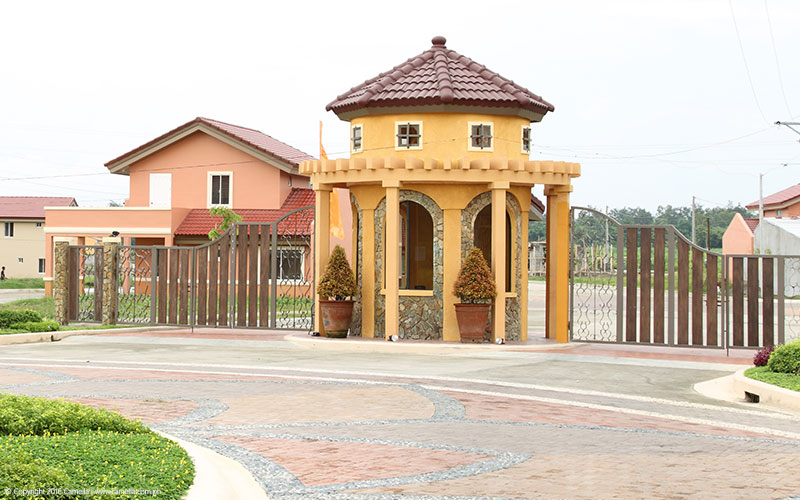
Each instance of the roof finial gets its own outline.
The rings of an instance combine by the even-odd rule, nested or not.
[[[432,39],[432,43],[434,47],[440,46],[443,48],[445,47],[446,39],[445,37],[441,36],[436,36]]]

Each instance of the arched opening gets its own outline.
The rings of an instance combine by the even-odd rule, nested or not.
[[[487,261],[491,264],[492,250],[492,233],[491,212],[492,206],[490,203],[480,211],[476,217],[474,224],[474,238],[473,242],[474,246],[481,250]],[[506,292],[511,292],[512,288],[511,271],[512,264],[511,249],[511,220],[507,211],[506,214],[505,247],[505,270]]]
[[[400,202],[399,210],[400,216],[400,268],[399,272],[400,280],[399,289],[426,290],[433,290],[433,224],[432,217],[422,205],[411,201]]]

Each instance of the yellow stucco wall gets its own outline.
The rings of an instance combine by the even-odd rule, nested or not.
[[[362,125],[363,152],[351,154],[351,158],[383,157],[393,155],[403,158],[410,156],[419,158],[430,157],[454,157],[475,159],[493,156],[517,159],[528,159],[529,153],[522,153],[522,128],[530,126],[530,121],[521,117],[484,114],[438,113],[410,113],[398,114],[363,116],[352,120],[351,126]],[[395,149],[396,139],[396,126],[397,122],[422,122],[422,149]],[[469,126],[470,122],[493,123],[493,150],[469,151],[470,131]]]
[[[0,222],[12,222],[14,226],[14,237],[4,237],[4,232],[0,234],[0,266],[5,266],[6,278],[43,278],[44,274],[38,272],[38,260],[45,258],[45,244],[44,221],[5,220]],[[4,225],[0,223],[0,230],[4,230]],[[38,221],[42,226],[36,227]]]

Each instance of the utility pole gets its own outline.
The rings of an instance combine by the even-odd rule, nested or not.
[[[763,179],[764,173],[759,173],[759,226],[761,226],[763,219]],[[762,253],[761,246],[761,240],[760,235],[761,231],[760,229],[758,241],[756,241],[757,247],[757,253]]]
[[[608,210],[608,206],[605,206],[605,213],[606,217],[605,220],[605,255],[603,261],[603,272],[608,272],[611,260],[612,260],[609,254],[610,250],[609,237]]]
[[[692,243],[696,244],[695,231],[695,196],[692,196],[692,220],[691,218],[692,226]]]
[[[706,249],[710,251],[710,218],[706,216],[707,228],[706,248]]]
[[[800,126],[800,122],[786,122],[776,121],[775,124],[778,125],[782,125],[788,128],[793,131],[799,135],[800,135],[800,130],[799,130],[793,127],[798,126]]]

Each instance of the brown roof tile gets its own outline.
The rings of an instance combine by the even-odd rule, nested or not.
[[[11,219],[45,219],[45,207],[54,206],[77,206],[75,199],[71,197],[0,197],[0,218]]]
[[[249,223],[267,223],[274,222],[293,210],[308,206],[314,206],[315,202],[314,190],[294,187],[280,209],[235,209],[236,213],[242,217],[242,222]],[[221,217],[209,215],[209,209],[192,209],[187,215],[176,230],[174,236],[205,236],[221,222]],[[279,234],[310,234],[313,227],[313,214],[309,211],[290,216],[283,222],[279,224],[278,230]]]
[[[763,198],[763,206],[766,208],[771,205],[780,205],[800,196],[800,184],[788,188]],[[757,200],[745,206],[750,209],[758,209],[759,204],[758,200]]]
[[[181,131],[188,127],[198,123],[204,124],[278,159],[296,166],[303,161],[314,160],[314,157],[257,130],[230,124],[207,118],[198,117],[106,163],[105,166],[110,168],[115,164],[156,144],[168,137]]]
[[[755,232],[754,231],[759,224],[759,219],[755,218],[744,218],[744,220],[751,232]]]
[[[432,41],[433,45],[430,49],[379,75],[349,90],[327,105],[326,109],[337,114],[369,107],[406,106],[447,104],[473,106],[508,107],[520,108],[542,115],[555,110],[552,105],[537,95],[464,56],[446,48],[444,37],[435,37]]]

